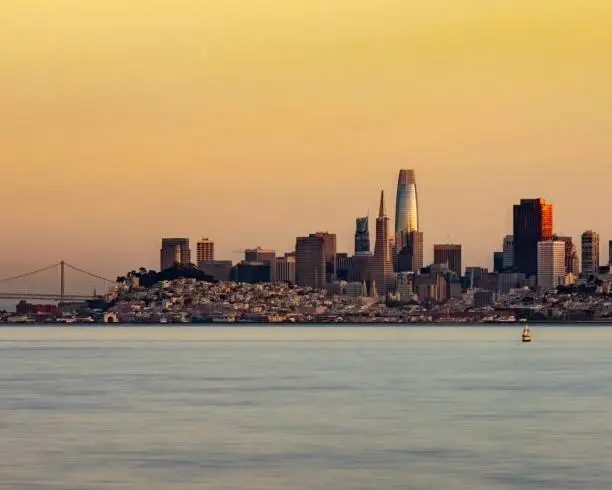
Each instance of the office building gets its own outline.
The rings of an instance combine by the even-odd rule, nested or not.
[[[406,233],[419,230],[418,205],[418,199],[415,172],[413,169],[401,169],[399,173],[397,187],[396,203],[395,226],[395,231],[394,235],[396,248],[399,252],[406,244],[404,240],[406,237]]]
[[[599,275],[600,255],[599,251],[600,247],[599,238],[599,234],[591,230],[588,230],[583,233],[581,237],[582,253],[582,275],[585,277]]]
[[[212,261],[202,261],[198,264],[198,268],[208,276],[212,277],[213,280],[222,282],[225,281],[229,281],[231,278],[233,263],[229,260],[214,260]]]
[[[537,267],[537,284],[539,289],[546,290],[553,289],[560,285],[564,284],[566,272],[565,263],[565,242],[558,240],[547,240],[538,242]]]
[[[355,237],[354,250],[356,255],[366,253],[370,253],[371,249],[370,243],[369,226],[369,217],[358,217],[356,220],[356,226]]]
[[[355,254],[351,259],[349,274],[349,280],[353,282],[359,282],[370,281],[372,277],[372,273],[373,255],[370,253]]]
[[[518,272],[522,272],[529,276],[535,276],[537,272],[538,252],[538,242],[552,240],[553,230],[553,207],[540,197],[536,199],[521,199],[520,204],[514,205],[513,210],[513,268]]]
[[[297,238],[295,251],[296,257],[296,283],[300,286],[321,289],[325,286],[327,277],[326,244],[325,237],[320,233],[315,233],[308,236]]]
[[[197,255],[197,264],[200,264],[200,262],[210,262],[215,260],[215,255],[214,251],[215,249],[213,241],[207,238],[203,238],[197,242],[196,257]]]
[[[379,296],[386,297],[387,294],[393,290],[395,279],[393,271],[391,244],[389,237],[389,218],[387,218],[384,197],[384,191],[381,191],[381,195],[379,213],[376,223],[376,232],[375,247],[372,268],[372,276],[376,286]]]
[[[266,283],[270,282],[270,265],[261,261],[246,261],[246,260],[236,264],[233,269],[234,282],[255,284],[262,283]]]
[[[566,274],[571,274],[577,278],[580,272],[579,259],[577,249],[571,237],[563,236],[559,237],[553,237],[557,240],[564,242],[565,246],[565,268]]]
[[[494,272],[498,272],[499,273],[503,271],[504,269],[503,264],[504,260],[504,255],[503,251],[495,251],[493,254],[493,268]]]
[[[189,245],[189,238],[163,238],[160,253],[160,270],[164,270],[172,267],[176,264],[184,266],[191,264],[191,253]]]
[[[423,233],[419,231],[412,231],[404,233],[402,242],[404,245],[397,255],[397,272],[408,272],[419,273],[424,264],[423,253]]]
[[[281,257],[277,257],[276,260],[275,272],[276,276],[276,282],[284,282],[292,284],[296,284],[296,260],[295,253],[289,253]]]
[[[503,270],[511,270],[514,265],[514,239],[513,235],[506,235],[503,240],[503,265],[502,263]]]
[[[352,263],[352,257],[345,253],[336,253],[336,279],[340,281],[350,281],[350,274]]]
[[[438,244],[434,246],[434,264],[447,264],[449,269],[455,273],[459,278],[462,274],[462,246],[458,244]]]
[[[259,246],[253,249],[245,249],[245,262],[263,262],[269,265],[270,271],[270,282],[276,282],[276,254],[275,250],[269,249],[265,249]]]

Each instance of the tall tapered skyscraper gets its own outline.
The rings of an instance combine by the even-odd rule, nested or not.
[[[376,220],[376,236],[372,276],[376,283],[376,287],[379,295],[384,296],[393,290],[395,280],[393,270],[391,243],[389,239],[389,218],[387,218],[384,197],[384,191],[381,191],[379,214]]]
[[[419,230],[418,211],[418,200],[415,173],[413,169],[401,169],[399,173],[397,188],[395,226],[395,240],[397,249],[399,250],[406,245],[404,238],[406,233]]]

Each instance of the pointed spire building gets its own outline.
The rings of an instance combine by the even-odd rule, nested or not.
[[[376,236],[372,275],[377,287],[380,296],[384,297],[393,290],[394,284],[394,279],[392,255],[389,228],[389,219],[386,214],[384,195],[384,191],[381,192],[379,211],[379,215],[376,221]]]

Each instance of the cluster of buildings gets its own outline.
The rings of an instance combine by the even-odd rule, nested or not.
[[[398,175],[394,227],[387,213],[384,192],[381,193],[373,240],[370,234],[370,218],[366,216],[356,218],[353,254],[338,252],[336,245],[336,235],[328,232],[316,232],[296,238],[294,250],[278,256],[274,250],[259,247],[244,250],[244,260],[236,264],[228,260],[216,260],[214,241],[207,238],[198,241],[195,266],[216,281],[231,281],[245,283],[286,283],[322,290],[331,287],[351,290],[360,289],[365,282],[368,295],[391,301],[418,301],[422,303],[442,303],[468,289],[475,289],[505,294],[516,288],[530,287],[543,293],[558,287],[608,279],[610,266],[600,264],[600,239],[598,233],[588,230],[581,235],[581,261],[572,237],[554,235],[553,226],[553,206],[542,198],[522,200],[513,207],[513,233],[503,238],[502,249],[493,253],[493,271],[478,267],[464,267],[462,261],[462,244],[433,244],[434,263],[426,266],[423,258],[424,238],[419,226],[419,206],[415,170],[402,168]],[[176,263],[185,264],[192,262],[188,238],[163,238],[160,268],[165,269]],[[612,263],[612,239],[609,244]]]

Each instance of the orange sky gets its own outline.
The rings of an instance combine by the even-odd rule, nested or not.
[[[340,249],[352,251],[353,218],[370,210],[373,216],[381,187],[386,190],[388,211],[394,209],[394,186],[398,168],[416,168],[427,260],[434,243],[450,240],[464,244],[464,264],[492,265],[490,255],[511,228],[511,205],[521,197],[544,197],[555,204],[555,231],[576,236],[588,227],[600,232],[604,241],[612,238],[610,221],[612,173],[612,2],[604,0],[537,2],[530,0],[282,0],[6,0],[0,13],[0,165],[2,171],[0,277],[63,259],[109,276],[140,265],[158,267],[160,236],[212,237],[218,244],[218,257],[239,258],[231,250],[259,244],[282,251],[292,249],[296,235],[321,230],[336,232]]]

